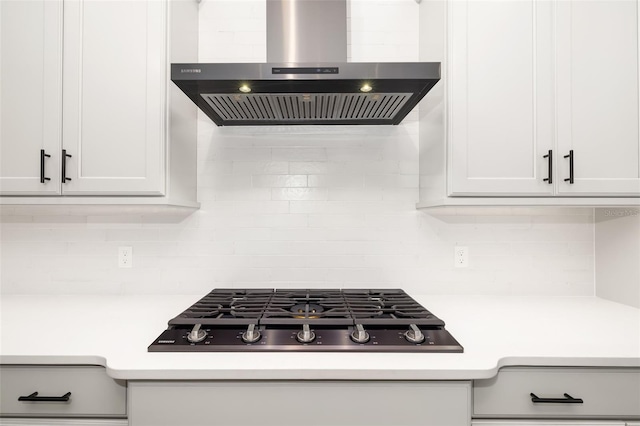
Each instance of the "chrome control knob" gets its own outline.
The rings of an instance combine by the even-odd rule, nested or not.
[[[207,332],[206,331],[201,329],[201,324],[196,324],[187,336],[187,340],[192,343],[197,343],[203,341],[206,337],[207,336]]]
[[[261,333],[257,330],[255,330],[255,324],[250,324],[247,329],[241,336],[242,341],[246,343],[254,343],[261,339]]]
[[[421,343],[425,341],[425,337],[418,327],[414,324],[410,324],[410,330],[406,331],[404,335],[407,341],[411,342],[412,343],[417,344]]]
[[[301,343],[309,343],[315,340],[316,336],[314,332],[310,330],[310,328],[308,324],[304,324],[303,326],[303,330],[298,332],[296,336],[297,340]]]
[[[361,324],[357,324],[356,326],[356,330],[353,331],[350,336],[352,340],[356,343],[364,344],[370,340],[370,336],[368,332],[366,332]]]

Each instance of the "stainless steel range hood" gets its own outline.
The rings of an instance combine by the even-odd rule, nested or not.
[[[267,63],[231,63],[171,64],[172,81],[206,114],[219,126],[317,124],[399,124],[440,78],[440,63],[347,63],[346,0],[267,0]]]

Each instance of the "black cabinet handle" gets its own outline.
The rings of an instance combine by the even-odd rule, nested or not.
[[[548,150],[548,154],[543,156],[543,158],[548,158],[548,177],[542,180],[548,182],[548,184],[552,184],[553,182],[553,159],[552,150]]]
[[[63,149],[62,152],[62,182],[64,183],[73,179],[66,177],[66,159],[67,157],[71,158],[72,156],[68,154],[67,153],[65,149]]]
[[[569,174],[570,174],[569,178],[565,178],[564,181],[567,182],[567,181],[571,184],[575,183],[574,182],[574,159],[573,150],[570,150],[568,155],[565,155],[564,158],[569,158]]]
[[[568,394],[564,392],[564,398],[541,398],[534,394],[535,393],[530,393],[532,403],[547,403],[582,404],[584,401],[580,398],[573,398]]]
[[[38,392],[34,392],[27,396],[20,396],[17,401],[41,402],[68,402],[71,396],[71,392],[67,392],[67,393],[63,395],[58,397],[48,396],[38,396]]]
[[[46,154],[44,149],[40,149],[40,182],[44,184],[46,180],[47,181],[51,179],[47,177],[45,177],[45,157],[50,157],[50,155]]]

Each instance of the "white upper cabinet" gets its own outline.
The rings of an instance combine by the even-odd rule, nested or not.
[[[124,1],[91,1],[67,0],[64,9],[64,75],[63,142],[65,150],[73,156],[66,159],[66,176],[71,179],[62,185],[65,194],[101,194],[105,195],[164,194],[164,158],[166,78],[165,28],[166,3],[162,1],[130,0]]]
[[[420,60],[443,62],[442,79],[421,104],[420,139],[420,207],[447,205],[640,205],[639,17],[638,0],[445,0],[420,3]]]
[[[48,0],[35,1],[11,0],[1,0],[0,5],[0,193],[15,195],[60,195],[60,166],[62,91],[62,1]]]
[[[550,2],[533,0],[511,1],[464,1],[449,2],[449,111],[450,195],[551,195],[554,187],[542,180],[548,175],[547,162],[542,158],[553,145],[552,119],[552,81],[550,25]]]
[[[557,71],[557,96],[558,172],[562,178],[558,184],[558,193],[565,195],[640,195],[639,97],[638,84],[638,0],[574,0],[557,2],[557,51],[556,55]],[[573,151],[573,184],[564,180],[570,177],[570,160],[563,157]]]
[[[196,0],[44,0],[40,1],[0,0],[1,25],[1,141],[0,204],[148,204],[196,207],[196,106],[187,101],[170,80],[170,62],[197,62],[198,6]],[[41,178],[41,150],[44,150],[44,175],[48,180]],[[11,197],[15,195],[28,195],[33,197]],[[59,195],[55,197],[38,197],[42,195]]]

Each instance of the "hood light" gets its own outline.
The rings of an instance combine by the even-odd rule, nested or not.
[[[368,84],[364,84],[360,89],[361,92],[367,93],[371,91],[372,89],[372,87]]]
[[[244,93],[249,93],[251,92],[251,88],[247,85],[246,84],[239,87],[239,91],[243,92]]]

